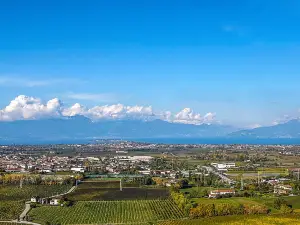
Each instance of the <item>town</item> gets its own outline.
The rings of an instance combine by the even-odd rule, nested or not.
[[[126,204],[133,204],[132,200],[141,200],[140,204],[146,205],[152,201],[160,199],[158,203],[172,205],[165,209],[177,219],[189,217],[195,219],[223,215],[226,210],[226,215],[253,214],[296,213],[299,206],[297,202],[300,198],[300,146],[275,145],[176,145],[143,143],[124,141],[111,140],[94,144],[79,145],[0,146],[0,181],[1,185],[0,196],[2,202],[0,209],[6,211],[5,215],[0,214],[0,220],[16,219],[24,221],[57,223],[48,218],[44,218],[44,210],[52,214],[56,207],[63,207],[69,214],[69,220],[75,223],[74,210],[84,211],[84,202],[98,201],[100,202],[126,200]],[[96,216],[90,223],[96,223],[102,220]],[[169,215],[156,216],[163,220],[169,219]],[[23,196],[20,200],[17,196],[20,190]],[[62,214],[58,222],[65,221]],[[103,205],[98,205],[90,213],[97,209]],[[107,218],[104,222],[114,222]],[[213,206],[221,209],[207,208]],[[134,204],[126,207],[136,207]],[[144,218],[146,222],[152,219]],[[26,205],[25,210],[21,203]],[[223,209],[225,206],[231,209]],[[130,218],[127,222],[132,222]]]

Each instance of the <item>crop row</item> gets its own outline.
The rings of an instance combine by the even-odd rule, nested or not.
[[[71,185],[25,185],[21,188],[17,185],[1,185],[0,188],[0,200],[2,201],[7,200],[28,200],[33,196],[47,197],[50,196],[66,192],[67,191],[71,188]]]
[[[33,209],[32,210],[29,215],[32,220],[43,223],[60,224],[90,224],[113,223],[128,223],[141,222],[139,223],[173,219],[178,219],[184,217],[183,212],[170,200],[134,200],[132,201],[109,201],[87,202],[77,202],[73,207],[56,207],[44,206]]]

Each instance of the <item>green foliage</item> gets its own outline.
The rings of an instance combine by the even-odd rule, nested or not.
[[[159,223],[158,225],[285,225],[300,224],[300,219],[299,214],[280,214],[278,215],[252,215],[248,216],[248,215],[229,216],[225,216],[210,218],[193,219],[185,220],[180,220],[164,221]]]
[[[29,201],[32,196],[46,197],[66,192],[71,188],[71,185],[62,185],[57,184],[53,185],[25,185],[21,188],[17,185],[0,185],[0,220],[8,220],[17,219],[18,217],[24,209],[25,201]]]
[[[189,203],[188,199],[186,198],[184,194],[179,192],[173,191],[171,191],[170,195],[173,200],[181,210],[186,212],[186,213],[190,212],[187,210],[192,208],[191,205],[188,205]]]
[[[282,205],[287,205],[287,201],[285,199],[281,198],[276,198],[274,201],[274,208],[280,210]]]
[[[236,204],[224,203],[220,203],[216,204],[200,204],[196,207],[191,209],[190,212],[190,217],[194,219],[196,218],[207,217],[219,216],[236,215],[244,214],[248,215],[255,214],[267,214],[268,210],[265,206],[261,205]]]
[[[63,207],[43,206],[33,209],[29,212],[29,216],[36,222],[44,224],[48,221],[52,224],[111,224],[118,223],[122,224],[139,223],[145,223],[163,220],[174,219],[179,219],[184,217],[184,213],[170,200],[136,200],[132,201],[105,201],[83,202],[78,202],[70,207]]]
[[[23,210],[24,206],[24,202],[22,201],[0,201],[0,220],[8,220],[17,219],[19,215],[20,215]]]
[[[283,204],[282,206],[281,204],[280,211],[281,212],[284,214],[288,214],[293,213],[293,209],[287,205],[285,204]]]

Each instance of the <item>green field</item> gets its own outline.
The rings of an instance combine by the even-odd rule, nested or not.
[[[250,198],[238,197],[234,197],[232,198],[227,198],[217,199],[201,198],[197,198],[191,199],[195,202],[201,204],[220,204],[224,203],[235,204],[235,205],[240,204],[250,204],[248,205],[262,204],[261,202],[255,201],[257,200]]]
[[[278,213],[278,210],[277,210],[273,207],[275,198],[253,198],[237,197],[234,197],[230,198],[215,199],[203,198],[192,198],[191,201],[195,203],[202,204],[216,204],[214,205],[226,203],[228,204],[237,205],[241,204],[246,205],[264,205],[269,209],[270,209],[272,213]]]
[[[179,219],[184,217],[183,213],[178,208],[171,200],[138,200],[134,201],[111,201],[77,202],[73,207],[60,207],[42,206],[31,210],[29,214],[31,220],[44,224],[48,223],[55,224],[98,224],[121,223],[125,223],[125,224],[138,222],[143,223],[174,219]]]
[[[25,185],[21,188],[16,185],[0,185],[0,220],[9,220],[16,219],[20,215],[24,208],[24,202],[30,200],[31,196],[36,196],[45,197],[54,195],[68,191],[71,187],[71,185]]]
[[[26,225],[24,224],[18,223],[10,222],[12,223],[6,222],[1,222],[0,220],[0,225]]]
[[[289,215],[264,215],[242,216],[230,216],[222,217],[208,218],[193,220],[180,220],[168,221],[160,222],[159,225],[292,225],[290,224],[300,225],[300,215],[298,214],[293,214]]]
[[[128,200],[145,200],[166,199],[169,197],[169,193],[167,189],[163,188],[147,188],[145,187],[141,188],[134,184],[128,183],[124,183],[123,186],[124,186],[122,191],[120,191],[120,185],[119,181],[100,181],[96,182],[85,182],[80,184],[73,193],[71,193],[66,196],[69,200],[76,201],[97,201],[101,200],[105,201]]]
[[[294,209],[300,209],[300,196],[294,196],[292,197],[287,197],[283,198],[288,202],[288,204],[292,205]]]
[[[22,201],[0,201],[0,221],[3,220],[3,221],[8,220],[16,219],[20,215],[24,208],[24,202]]]
[[[67,192],[72,186],[73,185],[23,185],[22,189],[19,186],[15,185],[1,185],[0,188],[0,200],[3,201],[28,200],[33,196],[38,196],[43,197],[52,196],[61,193]]]

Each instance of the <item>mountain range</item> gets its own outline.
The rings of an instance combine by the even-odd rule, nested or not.
[[[297,119],[293,119],[285,123],[279,124],[272,126],[263,127],[247,130],[241,130],[230,134],[227,136],[233,137],[237,137],[258,138],[300,138],[300,120]]]
[[[205,124],[199,125],[172,123],[158,119],[149,121],[137,120],[113,120],[93,121],[83,116],[75,116],[73,117],[44,119],[36,120],[23,120],[0,122],[0,144],[13,143],[25,143],[30,140],[33,142],[54,142],[64,140],[93,140],[109,138],[123,139],[146,138],[214,138],[218,137],[235,138],[300,138],[300,120],[292,120],[285,123],[267,127],[262,127],[254,129],[244,130],[239,129],[232,126],[217,124]]]

